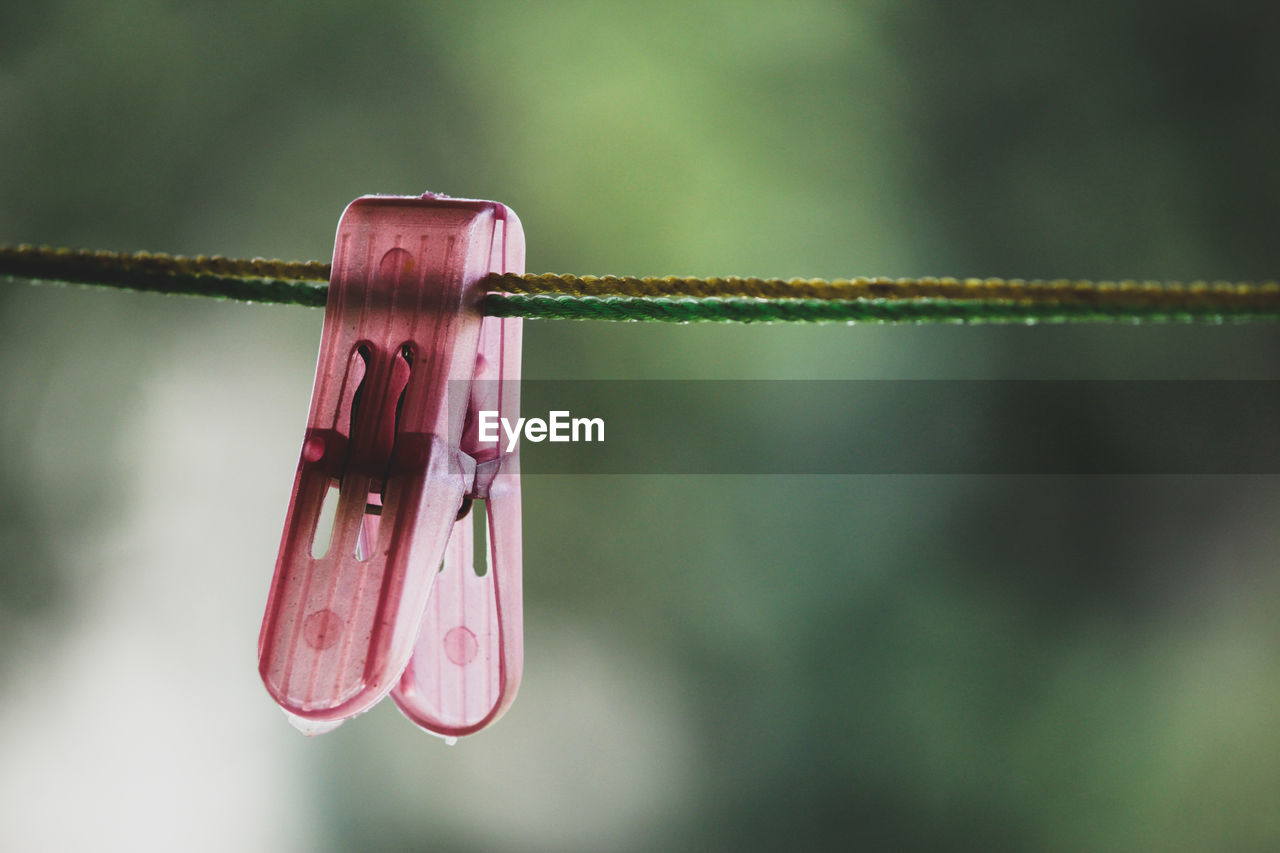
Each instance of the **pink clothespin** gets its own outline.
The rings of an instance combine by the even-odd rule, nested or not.
[[[420,197],[360,197],[346,208],[338,227],[317,371],[307,428],[259,642],[260,673],[269,692],[305,733],[319,734],[368,709],[389,692],[411,721],[447,739],[472,733],[497,720],[514,698],[523,668],[519,452],[478,442],[478,413],[487,409],[513,421],[518,417],[521,320],[482,317],[482,279],[491,272],[524,272],[524,238],[520,221],[509,208],[494,202],[452,199],[428,194]],[[473,569],[472,519],[468,515],[477,501],[487,504],[487,572]],[[337,499],[331,536],[320,524],[325,501]]]

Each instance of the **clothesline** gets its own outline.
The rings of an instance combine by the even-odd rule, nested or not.
[[[1275,322],[1280,320],[1280,284],[1121,282],[861,278],[835,281],[744,278],[649,278],[552,275],[494,275],[486,278],[485,314],[546,319],[689,322],[1066,323]],[[328,263],[116,253],[20,246],[0,248],[0,276],[15,281],[66,283],[277,304],[323,307],[327,296]]]

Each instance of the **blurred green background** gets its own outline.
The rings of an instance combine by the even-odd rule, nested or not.
[[[321,312],[81,289],[4,285],[0,303],[0,849],[253,850],[735,850],[856,846],[940,849],[1240,850],[1280,847],[1280,587],[1277,477],[818,477],[532,476],[525,479],[526,675],[519,699],[498,726],[452,748],[415,730],[387,704],[317,740],[289,728],[258,683],[254,650],[310,394]],[[1280,7],[1270,2],[928,2],[658,3],[126,2],[13,4],[0,13],[0,242],[327,260],[338,213],[358,194],[436,191],[509,203],[526,224],[530,271],[689,275],[1274,278],[1279,272]],[[541,379],[1280,378],[1280,335],[1274,327],[689,327],[528,322],[524,375]],[[742,417],[781,442],[806,442],[798,413],[718,410],[710,399],[688,424]],[[1063,429],[1105,445],[1106,413],[1063,413]]]

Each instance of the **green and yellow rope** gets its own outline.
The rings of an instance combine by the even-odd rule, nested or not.
[[[1066,323],[1071,322],[1274,322],[1280,319],[1280,284],[1120,282],[861,278],[835,281],[744,278],[644,278],[549,275],[493,275],[487,281],[486,314],[534,318],[680,322]],[[323,307],[330,265],[317,262],[296,263],[204,257],[187,258],[147,253],[125,254],[18,246],[0,248],[0,278],[38,282],[61,282],[266,303]]]

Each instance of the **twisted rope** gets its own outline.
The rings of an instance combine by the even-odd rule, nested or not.
[[[939,299],[1029,301],[1099,305],[1111,304],[1163,306],[1171,309],[1210,304],[1266,309],[1280,305],[1280,283],[1244,284],[1221,282],[1164,283],[1145,281],[1096,282],[1064,280],[1042,281],[934,278],[906,279],[866,278],[830,281],[811,279],[710,278],[706,279],[673,277],[655,278],[573,276],[544,274],[491,276],[492,290],[521,295],[620,296],[639,298],[667,297],[682,298],[745,297],[764,299],[857,300]]]
[[[326,300],[329,265],[316,262],[295,263],[260,259],[245,260],[201,256],[190,258],[143,252],[131,254],[24,246],[0,248],[0,275],[12,279],[39,282],[47,281],[119,288],[148,292],[189,295],[252,302],[323,307]]]
[[[1280,319],[1280,284],[1114,282],[863,278],[838,281],[737,278],[643,278],[548,275],[491,275],[487,280],[486,314],[551,319],[678,322],[1064,323],[1069,322],[1274,322]],[[188,258],[149,253],[123,254],[21,246],[0,248],[0,276],[18,280],[63,282],[268,303],[323,307],[327,292],[328,264],[202,257]]]
[[[928,323],[1082,323],[1274,322],[1280,319],[1280,305],[1263,312],[1253,307],[1194,304],[1173,308],[1160,305],[1016,302],[926,298],[916,299],[869,299],[847,300],[719,298],[691,299],[538,295],[531,296],[490,294],[485,300],[485,313],[494,316],[557,319],[631,321],[756,323],[761,322]]]

